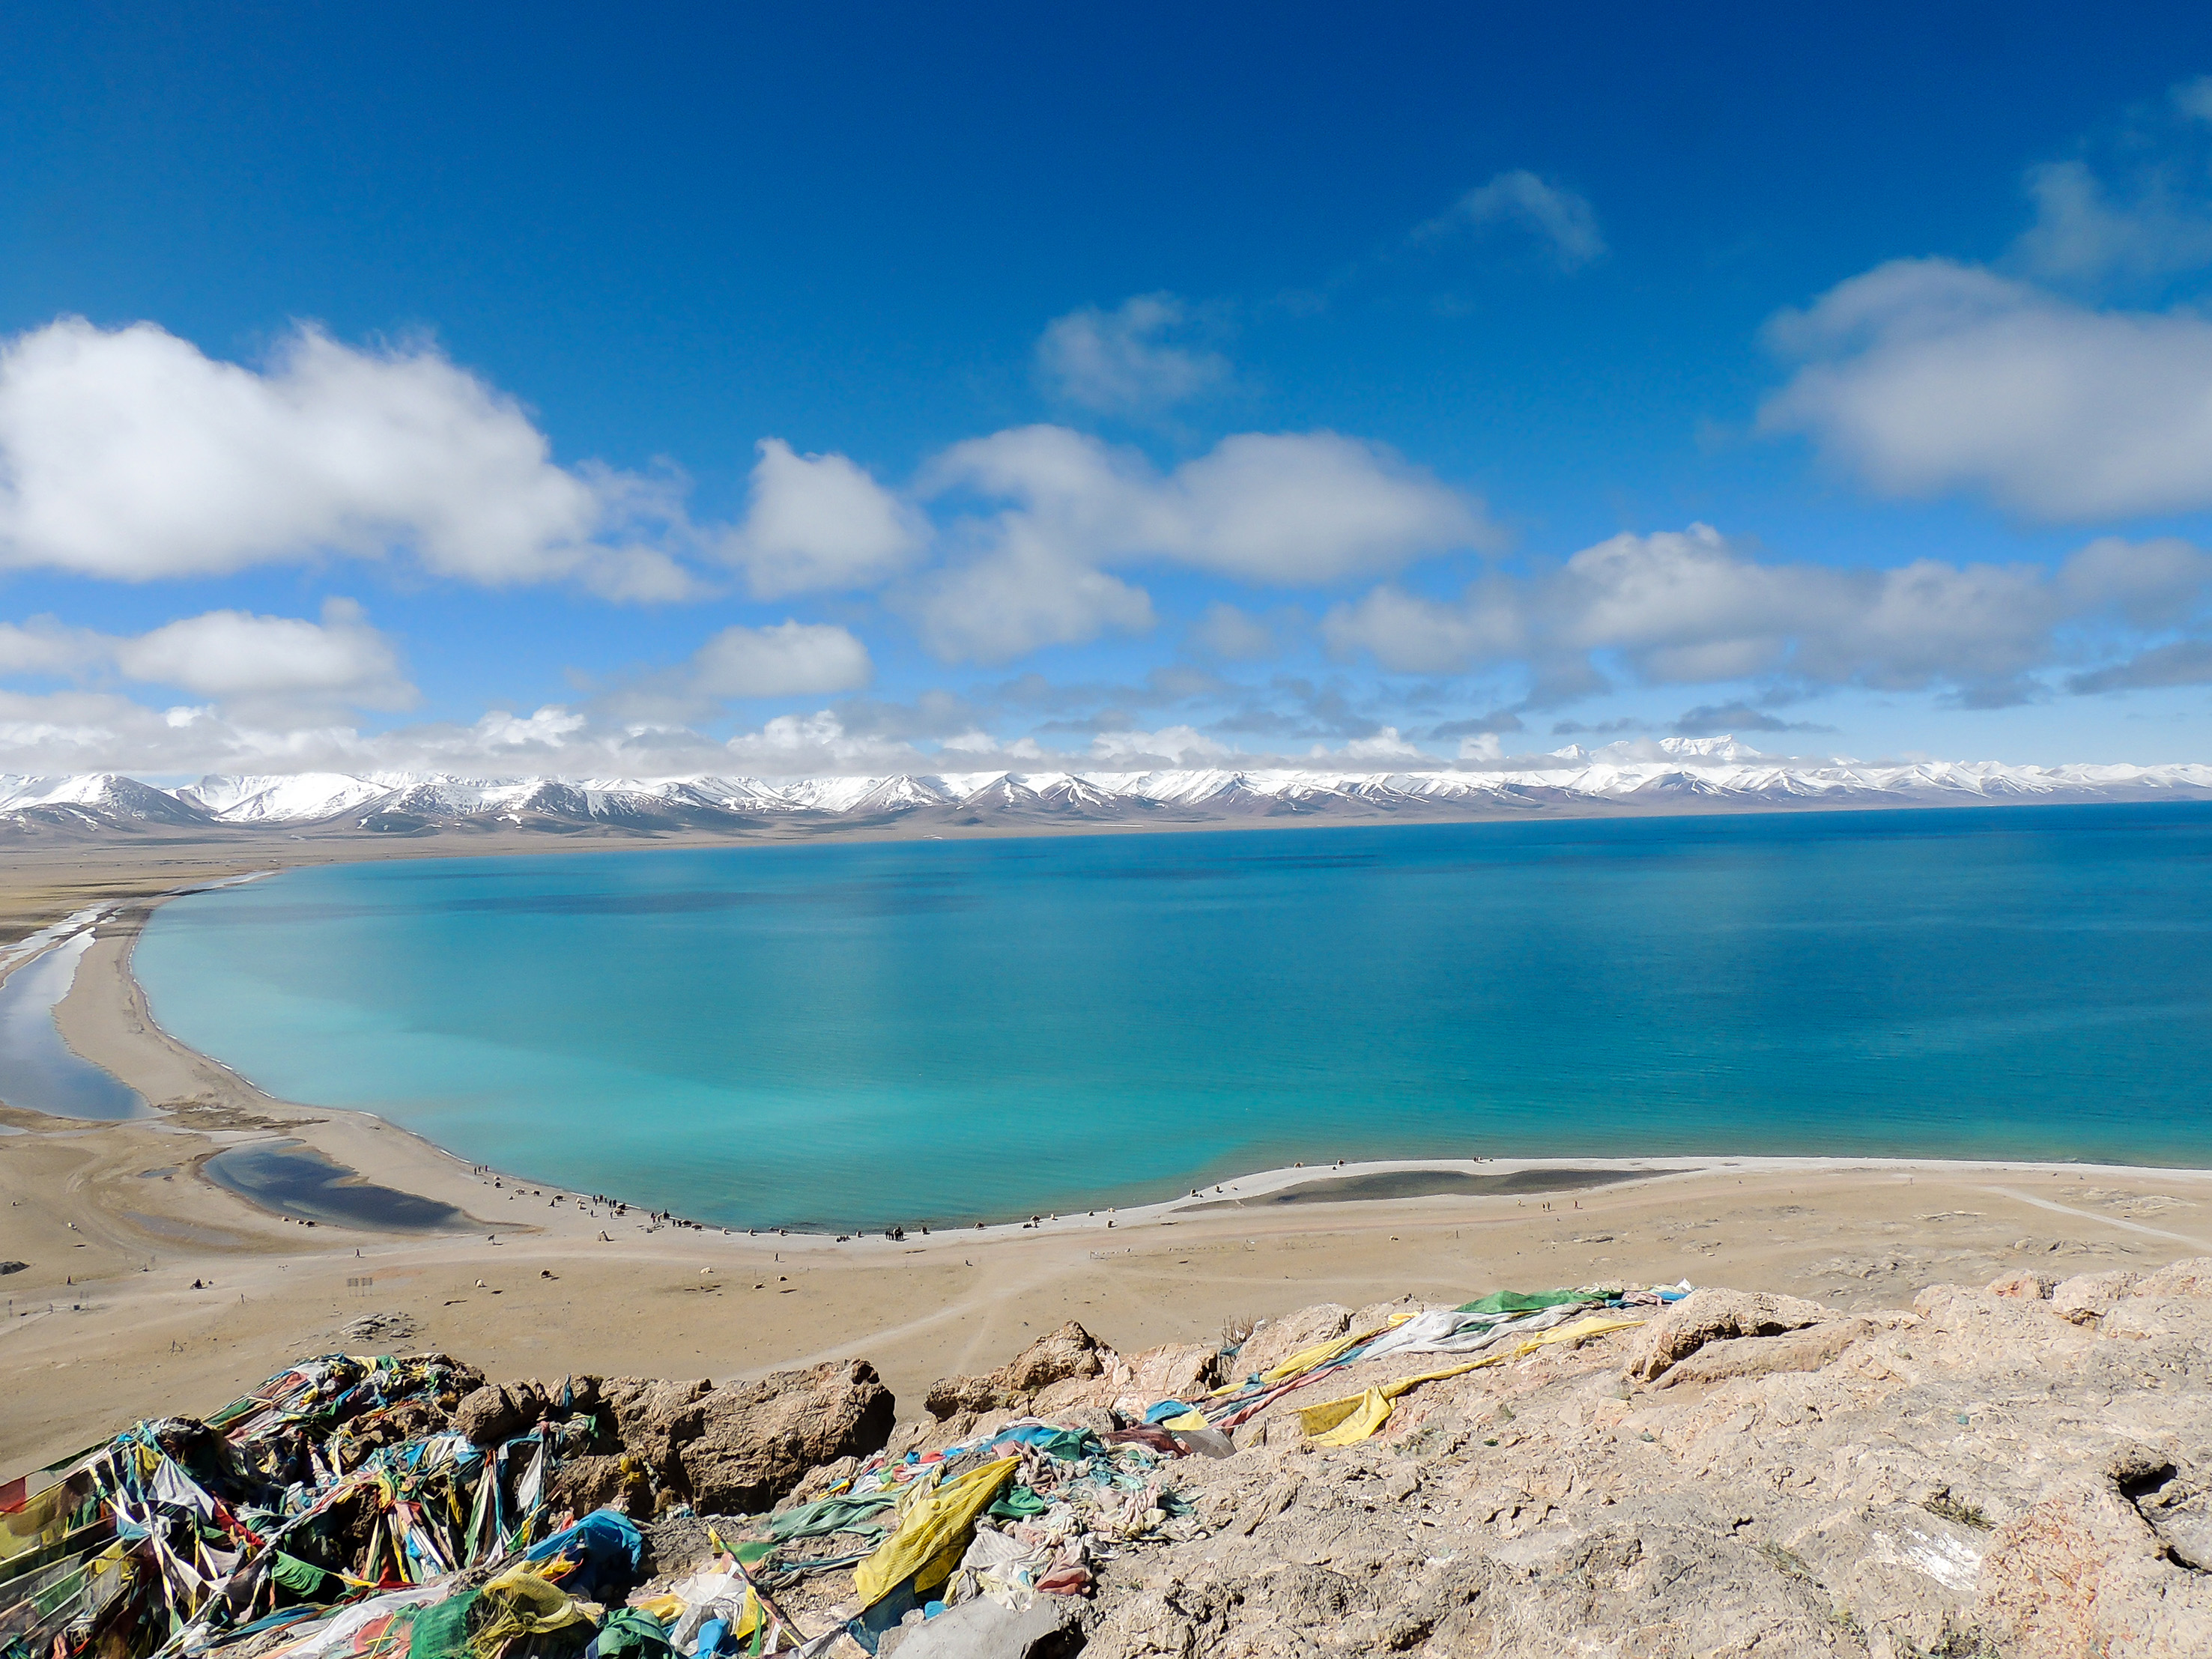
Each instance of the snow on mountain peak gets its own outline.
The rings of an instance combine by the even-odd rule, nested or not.
[[[1159,824],[1320,814],[1370,816],[1606,801],[1646,807],[1681,801],[1814,805],[1827,802],[1943,804],[2033,799],[2195,799],[2212,796],[2212,765],[2015,767],[1996,763],[1780,761],[1728,736],[1621,739],[1590,753],[1576,745],[1519,761],[1397,771],[1206,768],[1147,772],[984,772],[765,779],[744,777],[471,779],[437,774],[215,775],[170,792],[115,773],[54,778],[0,775],[0,818],[71,831],[158,823],[248,827],[322,823],[410,831],[470,821],[551,828],[592,823],[639,831],[735,830],[763,820],[884,822],[935,811],[959,823],[1112,822],[1137,817]]]

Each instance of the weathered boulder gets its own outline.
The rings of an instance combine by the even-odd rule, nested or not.
[[[2153,1299],[2212,1297],[2212,1257],[2199,1257],[2180,1260],[2143,1277],[2136,1288],[2135,1295]]]
[[[998,1409],[1018,1398],[1001,1386],[994,1373],[980,1376],[962,1376],[939,1379],[932,1384],[925,1396],[925,1410],[940,1421]]]
[[[2058,1281],[2054,1275],[2025,1270],[2002,1274],[1985,1286],[1987,1293],[1995,1296],[2029,1300],[2048,1300]]]
[[[463,1397],[453,1414],[453,1427],[477,1445],[489,1446],[499,1443],[522,1432],[544,1415],[545,1400],[533,1382],[483,1385]]]
[[[550,1502],[580,1515],[600,1507],[612,1506],[641,1519],[653,1513],[653,1488],[649,1471],[641,1460],[625,1454],[603,1455],[586,1454],[562,1458],[556,1467],[548,1489]]]
[[[526,1432],[539,1422],[594,1415],[603,1402],[599,1377],[570,1376],[550,1385],[533,1378],[496,1384],[485,1383],[479,1375],[469,1370],[465,1375],[477,1384],[463,1395],[453,1410],[453,1426],[478,1445],[492,1445]]]
[[[1072,1321],[1031,1344],[1000,1373],[1009,1388],[1018,1392],[1034,1393],[1054,1383],[1074,1378],[1093,1378],[1102,1374],[1101,1345],[1080,1324]]]
[[[1161,1346],[1131,1357],[1126,1363],[1131,1373],[1131,1382],[1121,1385],[1121,1398],[1140,1397],[1149,1403],[1164,1399],[1187,1400],[1215,1386],[1221,1363],[1217,1346],[1206,1342]]]
[[[1104,1374],[1112,1354],[1079,1323],[1072,1321],[1032,1343],[1006,1365],[986,1375],[945,1377],[933,1384],[925,1398],[925,1407],[940,1421],[960,1413],[1016,1408],[1030,1395],[1072,1381],[1094,1379]]]
[[[2105,1272],[2077,1275],[2056,1285],[2050,1296],[2051,1311],[2077,1324],[2087,1324],[2102,1318],[2118,1302],[2132,1292],[2141,1276],[2130,1272]]]
[[[677,1448],[698,1435],[703,1421],[699,1403],[714,1388],[708,1380],[669,1381],[622,1377],[607,1379],[599,1386],[606,1407],[611,1413],[623,1448],[645,1463],[662,1485],[673,1484],[682,1478]]]
[[[1651,1381],[1709,1342],[1730,1338],[1775,1336],[1838,1316],[1822,1305],[1787,1296],[1702,1287],[1644,1326],[1630,1351],[1623,1375],[1632,1380]]]
[[[754,1382],[730,1384],[701,1395],[685,1408],[684,1425],[697,1422],[696,1432],[675,1443],[684,1487],[696,1508],[706,1513],[746,1514],[763,1510],[797,1486],[811,1468],[844,1456],[870,1454],[884,1446],[896,1419],[895,1401],[871,1364],[859,1360],[826,1363],[802,1371],[779,1372]]]
[[[1657,1389],[1791,1371],[1815,1371],[1830,1364],[1854,1342],[1881,1328],[1875,1321],[1860,1317],[1825,1322],[1776,1335],[1724,1338],[1703,1344],[1697,1351],[1668,1367],[1652,1382]]]

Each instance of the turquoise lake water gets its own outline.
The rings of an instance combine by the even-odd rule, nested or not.
[[[376,1111],[472,1159],[726,1224],[865,1226],[993,1218],[1156,1199],[1237,1171],[1338,1157],[1810,1153],[2088,1159],[2212,1165],[2212,805],[2102,805],[763,847],[356,864],[301,871],[162,906],[137,949],[137,971],[163,1025],[283,1098]]]

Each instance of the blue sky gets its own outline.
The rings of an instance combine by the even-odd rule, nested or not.
[[[183,773],[397,768],[586,775],[1259,763],[1486,765],[1568,744],[1731,731],[1775,753],[2051,761],[2204,759],[2212,745],[2212,21],[2199,9],[1900,8],[1819,18],[1598,5],[1555,21],[1443,7],[1121,8],[1090,15],[960,8],[210,7],[170,19],[126,8],[18,6],[0,27],[0,769]]]

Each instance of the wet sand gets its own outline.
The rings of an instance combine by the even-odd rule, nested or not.
[[[1574,1191],[1616,1184],[1626,1177],[1620,1168],[1548,1167],[1522,1169],[1504,1175],[1476,1175],[1449,1170],[1425,1168],[1344,1176],[1334,1179],[1312,1180],[1253,1197],[1249,1203],[1274,1206],[1435,1196],[1482,1196]],[[1246,1200],[1224,1200],[1191,1205],[1193,1212],[1242,1206]]]
[[[129,952],[150,902],[183,884],[333,856],[475,855],[504,849],[491,837],[391,848],[267,843],[10,853],[0,878],[0,940],[99,902],[112,902],[56,1017],[68,1043],[154,1103],[153,1115],[125,1121],[79,1121],[0,1107],[0,1259],[29,1265],[0,1278],[0,1476],[81,1449],[145,1413],[211,1411],[297,1355],[335,1350],[447,1348],[499,1376],[592,1372],[726,1378],[854,1354],[873,1360],[911,1415],[935,1376],[997,1365],[1036,1336],[1073,1317],[1123,1350],[1213,1337],[1224,1326],[1325,1300],[1443,1299],[1590,1281],[1721,1283],[1784,1291],[1847,1306],[1901,1305],[1929,1282],[1978,1282],[2021,1266],[2063,1273],[2212,1254],[2212,1173],[2174,1170],[1810,1159],[1425,1161],[1267,1171],[1149,1208],[893,1240],[734,1235],[666,1224],[463,1162],[377,1118],[279,1103],[158,1030],[129,970]],[[268,1176],[258,1202],[204,1176],[209,1160],[244,1146]],[[422,1201],[402,1229],[382,1224],[366,1184]],[[377,1340],[346,1336],[347,1325],[373,1316],[386,1321]],[[465,1231],[435,1231],[441,1205],[465,1218]]]

